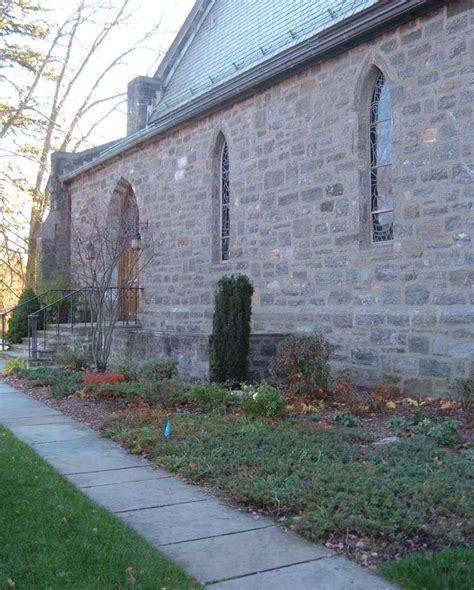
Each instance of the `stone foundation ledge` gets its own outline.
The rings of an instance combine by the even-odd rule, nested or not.
[[[179,374],[186,381],[209,380],[209,360],[211,336],[206,334],[174,333],[167,333],[131,327],[119,328],[115,330],[110,361],[111,366],[127,358],[142,360],[153,358],[164,359],[172,359],[177,362]],[[439,368],[440,361],[436,361],[431,371],[432,375],[397,371],[397,354],[392,363],[366,364],[362,358],[358,363],[350,356],[345,354],[339,349],[335,353],[332,365],[335,370],[349,370],[357,384],[369,386],[395,386],[408,395],[419,396],[448,397],[448,384],[451,379],[461,376],[456,371],[457,366],[456,359],[443,359],[443,372]],[[272,366],[278,344],[288,334],[276,333],[253,333],[250,339],[249,366],[249,381],[256,382],[265,379],[270,382],[274,381]]]

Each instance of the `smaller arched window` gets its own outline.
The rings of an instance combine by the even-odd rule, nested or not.
[[[392,123],[390,93],[389,85],[383,74],[379,71],[372,94],[370,109],[370,127],[369,136],[370,158],[370,199],[371,221],[371,240],[374,243],[393,241],[393,226],[394,210],[391,175],[392,171]]]
[[[227,143],[224,139],[222,146],[220,156],[219,180],[220,200],[220,257],[223,262],[229,259],[230,233],[230,195],[229,172],[229,157]]]

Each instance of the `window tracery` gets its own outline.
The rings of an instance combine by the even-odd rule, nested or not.
[[[229,168],[229,158],[227,142],[224,140],[221,152],[220,163],[220,248],[221,260],[225,261],[229,259],[230,231],[230,199]]]
[[[371,101],[370,110],[369,146],[370,154],[370,200],[371,222],[371,240],[374,243],[393,241],[393,229],[394,209],[391,178],[392,170],[392,125],[390,92],[389,85],[384,75],[380,71],[375,83]]]

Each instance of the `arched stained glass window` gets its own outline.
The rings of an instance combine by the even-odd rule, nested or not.
[[[370,155],[370,192],[371,214],[371,239],[373,243],[387,242],[393,240],[393,223],[394,211],[391,176],[392,168],[392,126],[390,92],[389,85],[381,71],[377,77],[372,96],[370,111],[370,131],[369,135]]]
[[[220,159],[220,250],[221,260],[225,261],[229,259],[230,226],[230,196],[229,173],[229,159],[227,143],[224,139],[222,147]]]

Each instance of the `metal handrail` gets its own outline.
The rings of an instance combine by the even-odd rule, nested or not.
[[[51,293],[58,292],[69,292],[71,289],[49,289],[39,294],[34,296],[23,302],[14,306],[6,311],[0,312],[1,322],[1,332],[2,336],[1,341],[1,350],[5,352],[6,342],[6,319],[8,315],[17,310],[27,305],[36,300],[41,300],[41,298]],[[15,335],[15,341],[16,339],[16,333]]]
[[[28,316],[28,353],[30,359],[38,359],[38,321],[42,316],[42,332],[43,350],[46,350],[47,342],[55,338],[59,338],[62,329],[66,326],[73,332],[75,326],[82,324],[86,327],[93,324],[96,318],[93,317],[93,309],[89,296],[96,291],[102,293],[101,289],[93,287],[83,287],[70,292],[52,303],[45,306]],[[121,305],[118,309],[118,313],[119,321],[123,321],[128,325],[130,321],[137,323],[137,315],[136,310],[132,317],[129,317],[129,311],[125,312],[123,305],[125,298],[120,298]],[[138,303],[138,293],[143,289],[139,287],[107,287],[103,292],[103,296],[107,298],[107,292],[114,290],[122,290],[127,292],[134,291]],[[57,320],[53,329],[54,333],[48,337],[48,313],[56,308],[57,312]],[[70,307],[67,309],[68,321],[61,323],[61,306],[65,305]]]

